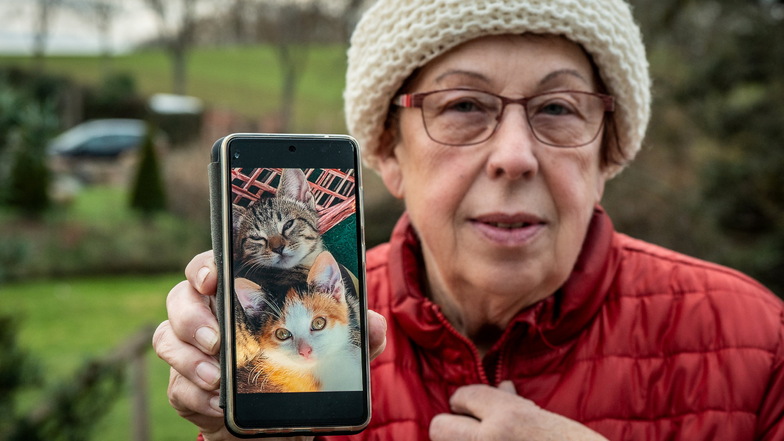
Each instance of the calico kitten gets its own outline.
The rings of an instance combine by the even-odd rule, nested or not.
[[[318,225],[319,218],[309,184],[303,171],[299,169],[283,169],[275,197],[262,198],[247,208],[233,204],[233,225],[235,233],[234,252],[234,261],[241,264],[238,274],[243,276],[271,268],[285,270],[298,268],[301,272],[312,265],[316,257],[324,248]],[[285,276],[285,272],[280,272],[279,276]]]
[[[329,252],[323,252],[315,260],[308,274],[306,287],[291,287],[283,298],[246,279],[236,279],[235,287],[242,312],[248,321],[237,325],[237,375],[238,393],[262,392],[289,392],[361,390],[362,384],[357,318],[358,300],[352,290],[350,281],[345,281],[341,268]]]

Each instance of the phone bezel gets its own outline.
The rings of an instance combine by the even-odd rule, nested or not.
[[[231,169],[235,167],[231,158],[231,146],[236,142],[260,145],[252,148],[251,153],[241,152],[242,161],[251,164],[258,158],[247,159],[247,155],[254,155],[262,148],[267,148],[263,156],[276,155],[275,163],[251,165],[247,168],[354,168],[356,177],[357,251],[360,310],[360,325],[362,338],[363,390],[356,392],[325,392],[266,394],[235,394],[234,373],[235,357],[233,344],[224,344],[222,348],[224,358],[222,380],[228,383],[221,389],[225,394],[225,419],[227,427],[233,434],[241,437],[278,434],[328,434],[357,433],[367,426],[371,417],[369,366],[369,353],[367,333],[367,301],[365,295],[365,254],[361,167],[358,144],[352,137],[344,135],[323,135],[239,133],[226,136],[216,143],[212,158],[220,163],[220,191],[222,251],[223,293],[222,303],[224,336],[234,336],[232,241],[231,202],[232,198],[231,181]],[[259,395],[246,401],[254,401],[254,406],[267,406],[272,401],[287,401],[289,405],[285,409],[301,415],[314,404],[333,411],[321,411],[321,415],[301,421],[299,416],[282,421],[277,417],[274,422],[264,418],[258,420],[259,424],[244,425],[246,418],[236,404],[237,395]],[[351,148],[351,165],[347,167],[348,162],[325,162],[324,157],[334,148]],[[351,403],[360,402],[362,410],[358,411],[359,416],[340,420],[338,415],[347,402]],[[323,407],[325,401],[331,403]]]

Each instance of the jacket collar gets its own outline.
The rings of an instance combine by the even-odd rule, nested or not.
[[[611,220],[601,207],[596,206],[583,247],[571,275],[557,292],[545,299],[520,311],[510,324],[502,339],[509,333],[510,329],[520,324],[528,324],[527,335],[532,338],[533,348],[558,346],[575,337],[594,317],[605,300],[618,262],[617,254],[612,247],[614,232]],[[438,347],[454,336],[454,332],[449,331],[439,307],[429,300],[424,294],[422,288],[425,282],[424,267],[419,240],[405,213],[398,222],[392,234],[389,261],[392,284],[392,315],[407,335],[424,348]]]

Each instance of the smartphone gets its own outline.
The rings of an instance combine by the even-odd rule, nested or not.
[[[231,134],[218,140],[213,147],[210,169],[213,246],[220,275],[216,308],[223,336],[221,397],[227,427],[235,436],[248,437],[275,435],[357,433],[367,425],[371,416],[365,282],[365,257],[361,173],[358,144],[351,136],[338,135]]]

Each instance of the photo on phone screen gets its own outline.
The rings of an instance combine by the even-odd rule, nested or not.
[[[232,265],[234,300],[235,381],[237,394],[362,391],[363,385],[360,316],[361,312],[358,279],[359,266],[356,233],[356,193],[355,170],[319,168],[236,168],[231,168]]]
[[[223,340],[221,394],[227,428],[236,435],[357,433],[367,426],[371,416],[362,210],[361,173],[358,144],[346,135],[231,134],[215,142],[210,170],[212,187],[213,243],[221,250],[216,258],[222,274],[217,300]]]

